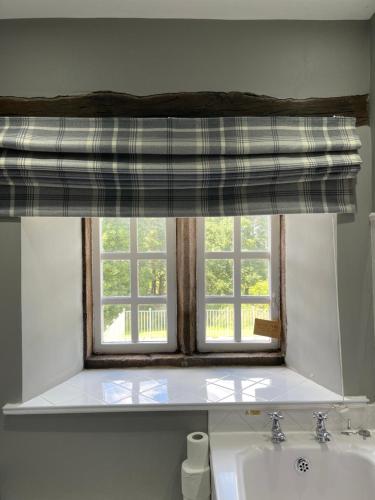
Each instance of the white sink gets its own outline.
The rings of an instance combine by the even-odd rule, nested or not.
[[[274,445],[270,440],[270,435],[263,433],[213,433],[210,438],[211,448],[211,464],[216,500],[375,500],[375,437],[364,440],[359,435],[349,436],[333,434],[331,443],[320,445],[310,433],[301,432],[289,433],[285,443]],[[297,472],[296,463],[299,458],[305,459]]]

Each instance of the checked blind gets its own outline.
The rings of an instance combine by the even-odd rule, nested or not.
[[[272,117],[152,118],[118,118],[0,117],[0,216],[169,217],[221,216],[302,213],[349,213],[355,211],[355,183],[361,162],[358,150],[361,145],[353,117]]]

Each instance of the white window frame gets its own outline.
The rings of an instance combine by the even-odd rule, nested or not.
[[[280,216],[270,216],[270,251],[241,251],[240,216],[235,216],[233,232],[233,251],[205,252],[205,218],[197,218],[197,344],[199,352],[227,352],[273,350],[280,347],[280,340],[273,339],[266,343],[262,337],[241,341],[241,304],[250,303],[269,303],[271,319],[279,319],[280,299],[280,285],[279,281],[280,255],[279,241],[280,237]],[[252,296],[241,296],[241,259],[267,258],[270,262],[270,295],[258,297]],[[225,258],[234,259],[233,280],[233,296],[205,296],[205,258],[214,259]],[[234,305],[234,341],[206,341],[205,335],[206,323],[206,303],[222,303]]]
[[[137,252],[137,223],[136,218],[130,218],[130,252],[104,252],[101,248],[101,218],[92,218],[92,273],[93,295],[93,321],[94,353],[147,353],[174,352],[177,348],[177,335],[176,330],[177,320],[176,297],[176,224],[174,218],[166,218],[166,252]],[[138,338],[138,308],[139,304],[167,304],[167,342],[140,342]],[[138,295],[138,261],[145,259],[159,259],[166,259],[167,271],[167,295],[162,297],[143,297]],[[131,308],[131,341],[104,343],[102,339],[103,325],[102,308],[103,304],[129,304]],[[102,291],[102,260],[129,260],[131,267],[131,293],[129,297],[104,297]]]

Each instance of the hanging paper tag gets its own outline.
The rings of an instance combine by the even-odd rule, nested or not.
[[[281,335],[281,320],[268,320],[260,319],[256,318],[254,324],[254,335],[257,335],[271,337],[277,339],[279,339]]]

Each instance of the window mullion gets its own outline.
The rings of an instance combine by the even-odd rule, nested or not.
[[[131,272],[131,331],[132,343],[138,343],[139,339],[138,328],[138,288],[137,249],[137,222],[135,218],[130,218],[130,250]]]
[[[198,246],[197,248],[198,228],[196,218],[177,218],[175,227],[176,243],[176,279],[177,290],[176,294],[177,300],[177,328],[178,346],[183,354],[191,354],[195,352],[198,341],[198,332],[197,325],[199,321],[197,315],[197,275],[196,270]]]
[[[241,226],[241,219],[238,215],[238,217],[234,217],[233,237],[234,259],[234,332],[235,342],[241,342]]]

